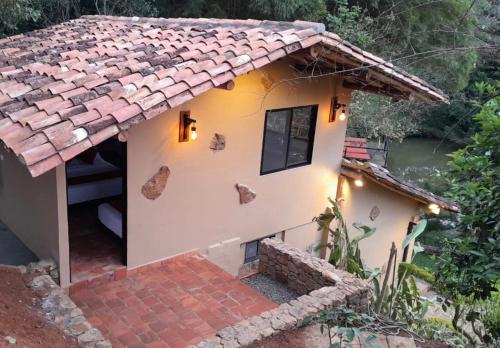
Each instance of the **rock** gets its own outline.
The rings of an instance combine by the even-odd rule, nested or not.
[[[256,197],[256,193],[250,189],[250,188],[245,185],[241,184],[236,184],[236,189],[238,190],[240,199],[240,204],[247,204],[254,200]]]
[[[83,345],[104,340],[104,339],[101,333],[98,329],[94,328],[88,330],[77,338],[79,344]]]
[[[389,347],[392,348],[416,348],[415,342],[412,338],[397,336],[387,336],[387,342]]]
[[[168,178],[170,174],[170,169],[166,166],[162,166],[157,173],[146,182],[142,187],[141,191],[145,198],[152,200],[156,200],[163,192],[166,186]]]
[[[61,308],[68,309],[72,309],[76,308],[76,306],[74,302],[66,295],[62,295],[60,298],[59,305]]]
[[[54,284],[55,285],[52,279],[49,275],[43,275],[33,278],[32,283],[33,287],[38,288],[42,288],[40,287],[47,288],[52,288]]]
[[[11,345],[16,345],[17,340],[14,337],[10,336],[5,336],[4,338],[7,343]]]
[[[222,346],[220,342],[221,342],[221,339],[219,337],[213,336],[214,337],[207,338],[200,342],[195,346],[193,347],[202,348],[221,348]]]
[[[237,334],[236,330],[232,327],[226,327],[218,332],[217,335],[217,336],[221,338],[221,340],[230,340],[234,339],[235,335]]]
[[[107,340],[102,340],[104,341],[100,341],[96,343],[95,347],[98,348],[112,348],[112,346],[111,342]]]
[[[225,149],[226,144],[226,140],[224,135],[217,133],[215,133],[211,141],[210,145],[210,149],[214,151],[220,151]]]
[[[221,340],[221,343],[222,347],[227,348],[239,348],[240,346],[236,340],[232,339],[233,340]]]

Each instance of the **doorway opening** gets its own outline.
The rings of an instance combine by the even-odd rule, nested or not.
[[[71,283],[75,283],[109,273],[126,266],[127,260],[127,202],[126,181],[127,165],[126,161],[127,151],[126,143],[120,142],[116,139],[110,139],[94,147],[89,149],[70,161],[66,162],[66,174],[68,205],[68,220],[70,271]]]

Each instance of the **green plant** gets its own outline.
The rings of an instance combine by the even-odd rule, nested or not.
[[[480,323],[482,311],[477,308],[478,301],[490,298],[495,292],[500,273],[500,218],[500,97],[497,92],[500,87],[500,81],[495,84],[477,84],[479,92],[494,96],[481,105],[480,112],[473,118],[480,124],[480,130],[472,139],[472,143],[452,154],[448,172],[446,174],[448,196],[461,205],[460,222],[457,228],[461,233],[460,237],[443,243],[444,251],[437,259],[436,284],[437,291],[444,297],[443,309],[453,308],[453,326],[456,331],[461,332],[468,338],[471,344],[477,344],[477,338],[486,344],[492,335],[484,335]],[[470,322],[476,337],[463,330],[459,323],[460,320]]]
[[[492,340],[497,341],[495,342],[500,343],[500,298],[496,297],[492,297],[488,299],[481,302],[479,306],[479,320],[482,324],[484,328],[486,334],[490,336]]]
[[[328,232],[331,238],[330,242],[318,246],[317,249],[327,248],[330,251],[329,262],[333,265],[340,269],[345,270],[356,275],[361,278],[366,278],[367,274],[361,256],[358,242],[375,234],[375,229],[362,224],[354,223],[353,226],[362,233],[357,237],[351,238],[339,207],[339,201],[330,199],[331,207],[326,208],[325,212],[314,218],[318,225],[318,231]]]
[[[377,319],[365,313],[358,313],[350,308],[343,306],[333,308],[323,311],[319,314],[313,317],[309,317],[304,320],[304,325],[308,325],[312,323],[316,323],[320,324],[320,328],[322,335],[327,330],[331,348],[339,348],[347,346],[351,347],[356,338],[360,339],[363,347],[371,347],[376,348],[380,347],[374,341],[376,337],[372,334],[368,335],[361,335],[365,331],[376,330],[377,323]]]
[[[374,271],[370,277],[374,286],[372,305],[374,312],[388,317],[394,320],[402,321],[410,325],[423,318],[427,311],[430,303],[431,302],[421,296],[416,285],[415,277],[411,273],[412,268],[405,266],[397,268],[397,248],[393,242],[387,264],[387,269],[382,280],[382,272],[379,270]],[[414,228],[412,232],[404,240],[402,244],[402,250],[406,247],[424,231],[427,223],[426,220],[421,220]],[[414,245],[414,254],[417,254],[423,250],[419,244]]]
[[[414,325],[416,333],[422,337],[429,340],[433,340],[440,341],[450,346],[458,348],[466,348],[470,347],[470,346],[466,338],[455,331],[450,321],[440,318],[435,317],[431,317],[422,320],[417,323],[417,325]]]
[[[399,274],[401,277],[404,272],[407,272],[407,274],[412,275],[429,283],[432,284],[435,282],[435,276],[430,272],[412,263],[407,263],[403,262],[399,264]]]

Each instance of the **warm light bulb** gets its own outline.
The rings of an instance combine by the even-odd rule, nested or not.
[[[342,110],[342,111],[339,116],[339,120],[342,121],[344,121],[346,119],[346,115],[345,110]]]
[[[432,213],[436,215],[438,215],[440,212],[440,208],[437,204],[433,203],[430,203],[428,207],[431,212]]]
[[[354,182],[355,186],[359,187],[363,187],[364,183],[363,180],[359,179],[355,179]]]
[[[193,127],[191,128],[191,132],[190,136],[191,140],[196,140],[198,136],[197,132],[195,127]]]

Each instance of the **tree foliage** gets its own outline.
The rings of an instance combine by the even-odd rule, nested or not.
[[[465,317],[475,329],[474,322],[480,317],[471,305],[480,300],[489,299],[495,291],[500,274],[500,221],[499,217],[500,211],[500,97],[497,92],[500,85],[497,81],[496,85],[480,84],[476,85],[481,94],[490,95],[489,99],[480,105],[480,110],[473,118],[479,125],[479,130],[472,138],[470,144],[452,154],[449,169],[445,176],[448,186],[446,195],[461,206],[458,228],[462,237],[445,242],[444,252],[438,257],[435,286],[445,298],[444,307],[452,306],[454,310],[453,326],[459,331],[458,320]],[[492,337],[479,334],[481,339],[486,341]]]
[[[178,17],[254,18],[272,20],[306,20],[324,23],[328,30],[335,32],[348,41],[377,54],[408,70],[451,93],[451,106],[425,106],[412,102],[393,101],[385,97],[359,94],[354,98],[351,115],[351,125],[368,136],[386,136],[399,140],[408,135],[423,132],[430,135],[449,138],[460,143],[474,132],[471,116],[475,110],[467,101],[470,96],[470,87],[476,82],[498,74],[499,53],[482,52],[479,56],[472,47],[498,43],[499,23],[495,0],[397,0],[201,0],[186,1],[178,0],[3,0],[0,13],[0,37],[43,27],[88,14]]]

